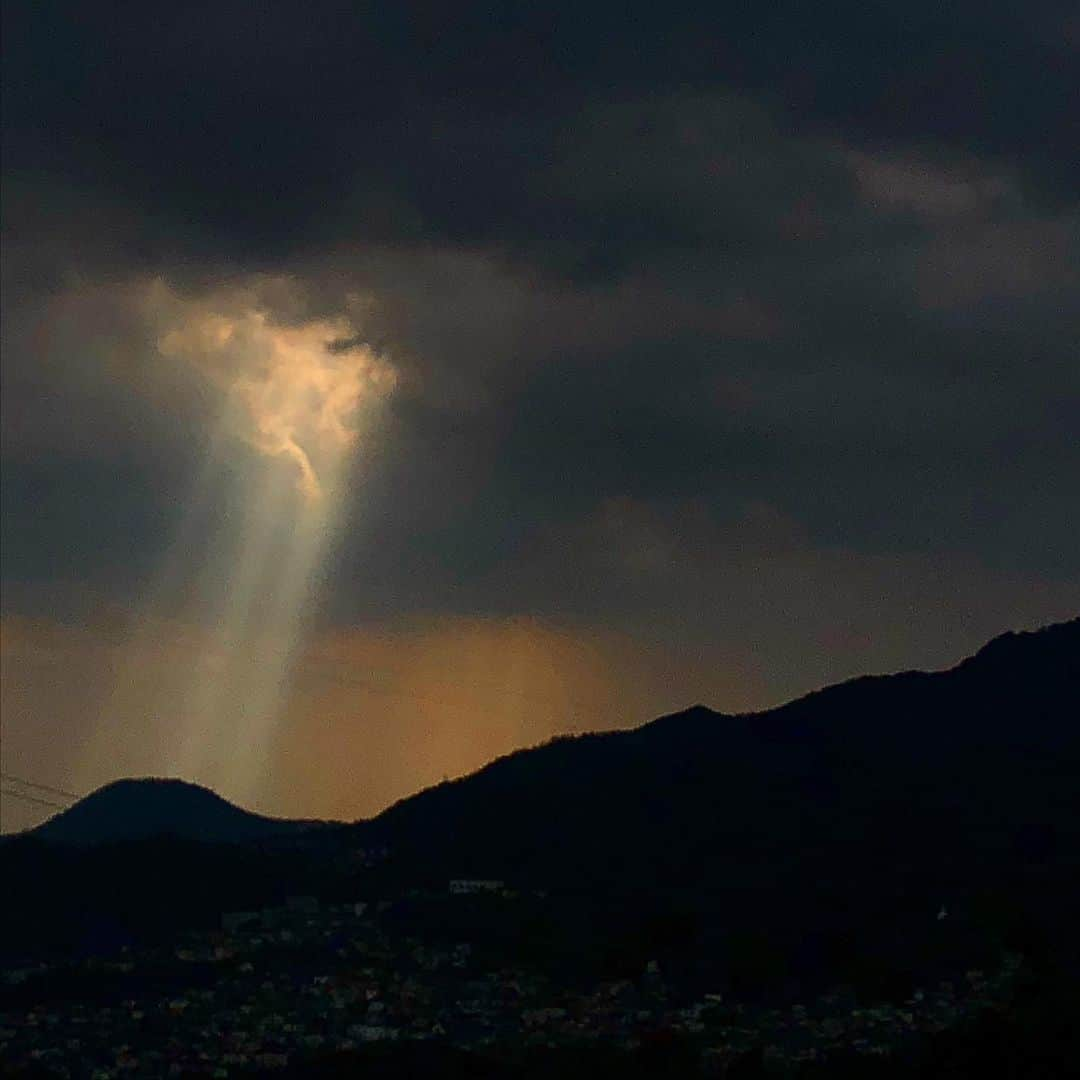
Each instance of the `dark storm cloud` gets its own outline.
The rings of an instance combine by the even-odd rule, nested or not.
[[[468,4],[327,2],[10,2],[3,6],[2,604],[0,614],[6,752],[20,774],[75,791],[129,772],[162,773],[179,729],[172,691],[218,666],[232,615],[260,626],[277,577],[277,523],[265,481],[306,459],[308,494],[322,489],[309,438],[350,446],[338,533],[309,581],[315,602],[300,641],[265,813],[354,816],[551,733],[634,723],[698,699],[732,710],[759,707],[850,675],[955,662],[999,631],[1073,617],[1080,606],[1080,166],[1075,87],[1080,84],[1080,24],[1068,3],[889,2]],[[374,402],[349,417],[363,370]]]
[[[1075,575],[1078,555],[1065,541],[1078,511],[1065,479],[1080,470],[1073,429],[1080,403],[1075,353],[1078,290],[1074,87],[1079,57],[1067,5],[791,4],[757,7],[581,4],[494,13],[448,5],[246,5],[12,5],[5,12],[5,307],[16,317],[6,357],[5,427],[16,460],[34,447],[36,480],[14,478],[13,530],[36,517],[35,483],[62,501],[64,457],[48,460],[50,443],[73,455],[134,456],[140,481],[87,484],[108,494],[87,506],[90,537],[129,517],[136,547],[161,548],[167,514],[125,517],[124,500],[174,499],[185,426],[120,378],[103,383],[72,342],[44,351],[35,337],[56,295],[157,274],[195,293],[242,274],[281,272],[305,283],[313,312],[336,313],[355,292],[375,298],[360,337],[391,354],[403,376],[341,559],[343,572],[380,580],[339,605],[481,607],[492,602],[485,583],[555,521],[572,531],[610,498],[697,500],[721,521],[762,500],[806,529],[809,542],[903,553],[949,549],[998,566]],[[33,563],[46,574],[48,544]]]
[[[331,240],[489,245],[591,269],[609,244],[637,252],[686,229],[685,208],[648,202],[649,191],[630,188],[599,217],[587,196],[578,201],[551,187],[545,166],[562,155],[564,140],[605,135],[576,121],[590,102],[634,100],[680,93],[743,92],[775,107],[787,130],[841,132],[861,141],[945,142],[979,155],[1026,164],[1047,193],[1075,184],[1076,115],[1069,105],[1078,65],[1067,5],[904,4],[772,5],[767,9],[698,5],[509,5],[498,11],[468,5],[240,4],[7,4],[5,11],[5,124],[8,168],[58,176],[164,212],[181,232],[191,220],[210,226],[231,254],[281,254]],[[640,150],[634,159],[599,157],[596,168],[633,177],[643,166]],[[670,123],[662,114],[641,123]]]

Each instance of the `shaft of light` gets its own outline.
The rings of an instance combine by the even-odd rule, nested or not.
[[[170,733],[159,750],[160,772],[206,783],[243,802],[257,802],[261,783],[273,765],[277,724],[292,665],[315,599],[314,584],[337,533],[358,436],[371,434],[376,406],[393,389],[394,370],[365,347],[332,347],[357,335],[343,318],[282,325],[248,292],[187,302],[158,283],[151,306],[162,329],[158,339],[161,356],[186,365],[215,392],[221,412],[210,452],[186,516],[190,523],[215,519],[209,508],[225,502],[229,512],[211,535],[187,526],[174,544],[142,611],[142,631],[133,636],[127,664],[121,666],[109,708],[114,716]],[[86,771],[99,774],[117,733],[105,716],[95,746],[88,747]],[[161,635],[177,628],[182,624],[184,642],[171,665],[160,662]]]

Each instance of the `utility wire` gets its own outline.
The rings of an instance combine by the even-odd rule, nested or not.
[[[0,797],[12,797],[36,804],[61,810],[70,809],[67,805],[37,797],[16,791],[0,789]]]
[[[422,704],[432,704],[444,709],[474,714],[477,707],[467,702],[454,702],[435,693],[420,693],[390,686],[381,686],[372,681],[344,673],[333,672],[324,677],[336,685],[360,689],[361,691],[415,701]],[[501,689],[493,684],[488,684],[450,680],[443,680],[435,685],[443,688],[495,692],[506,698],[515,698],[520,701],[539,706],[553,713],[561,713],[566,709],[573,718],[594,713],[594,708],[573,700],[561,702],[553,698],[545,698],[512,689]]]
[[[70,791],[27,780],[12,774],[0,772],[0,779],[19,784],[34,789],[47,792],[56,795],[72,800],[78,800],[82,797]]]

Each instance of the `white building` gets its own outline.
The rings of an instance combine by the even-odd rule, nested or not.
[[[453,894],[468,895],[501,893],[505,887],[505,883],[501,880],[477,879],[454,879],[449,882],[449,892]]]

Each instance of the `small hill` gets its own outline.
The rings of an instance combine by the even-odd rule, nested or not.
[[[282,838],[307,831],[319,823],[269,818],[245,811],[206,788],[177,779],[135,778],[119,780],[100,788],[36,828],[29,834],[52,844],[80,847],[165,836],[214,843],[235,843]]]

